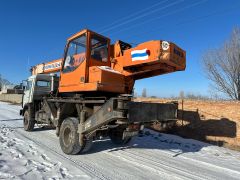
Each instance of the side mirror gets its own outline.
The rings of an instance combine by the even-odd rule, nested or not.
[[[25,90],[27,86],[27,80],[23,80],[22,83],[22,89]]]

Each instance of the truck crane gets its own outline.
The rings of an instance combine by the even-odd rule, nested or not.
[[[49,62],[39,64],[31,68],[31,75],[27,80],[23,96],[22,107],[20,113],[23,117],[24,130],[28,131],[32,131],[35,124],[49,125],[55,127],[62,151],[67,154],[77,154],[87,152],[90,148],[94,140],[102,137],[109,136],[112,142],[116,144],[125,144],[129,142],[133,136],[137,135],[144,125],[156,122],[166,122],[176,120],[176,113],[179,106],[175,103],[160,103],[138,102],[133,101],[132,95],[135,81],[141,79],[178,71],[185,71],[186,61],[186,52],[173,43],[166,41],[158,40],[154,40],[142,43],[134,47],[129,44],[119,40],[115,44],[111,44],[110,39],[88,29],[84,29],[67,39],[63,57]]]

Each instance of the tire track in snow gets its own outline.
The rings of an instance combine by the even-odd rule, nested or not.
[[[237,170],[226,168],[221,166],[217,164],[214,164],[206,162],[202,160],[200,160],[198,156],[195,156],[194,159],[190,157],[188,157],[183,154],[184,155],[178,156],[179,160],[178,158],[179,161],[182,160],[186,163],[188,163],[189,166],[194,165],[194,166],[198,166],[198,168],[203,168],[207,170],[208,169],[215,170],[216,174],[220,172],[224,172],[233,175],[233,174],[236,175],[232,177],[235,177],[240,176],[240,172]],[[153,150],[148,149],[148,150],[140,153],[143,154],[147,157],[144,158],[157,158]],[[168,151],[161,151],[161,154],[165,154],[166,156],[164,157],[173,156],[173,153]],[[149,153],[152,152],[154,154],[151,156],[149,156]],[[178,163],[175,161],[171,161],[172,163],[170,164]],[[137,153],[138,155],[137,151],[132,151],[131,153]],[[212,156],[214,154],[210,154],[208,151],[208,154]],[[124,151],[129,153],[131,152],[128,151]],[[148,153],[145,152],[150,152]],[[204,155],[206,154],[205,152]],[[218,148],[217,146],[216,148]],[[199,165],[200,164],[202,165]],[[209,168],[206,168],[207,167]],[[217,171],[218,170],[220,171]]]
[[[32,142],[36,144],[40,147],[43,147],[43,149],[46,149],[50,151],[54,154],[61,158],[62,159],[69,161],[81,170],[85,170],[89,176],[99,178],[97,179],[106,180],[112,180],[110,179],[112,178],[108,177],[95,169],[85,163],[81,162],[78,161],[78,162],[69,157],[65,155],[63,155],[52,148],[38,141],[37,141],[21,132],[20,130],[16,130],[17,133],[26,139],[27,139]],[[14,126],[13,127],[14,129]]]
[[[139,166],[152,171],[153,172],[157,173],[160,175],[164,174],[164,175],[170,179],[174,176],[174,178],[181,179],[203,179],[203,180],[207,178],[208,177],[204,177],[197,175],[195,175],[190,172],[185,171],[182,169],[172,166],[171,167],[168,163],[167,165],[151,159],[148,159],[140,155],[136,155],[132,153],[120,151],[121,152],[108,153],[106,153],[110,155],[118,158],[135,165],[138,166]]]

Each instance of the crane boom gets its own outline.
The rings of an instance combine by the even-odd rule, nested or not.
[[[43,74],[53,73],[58,72],[61,70],[62,66],[62,58],[60,59],[58,59],[45,63],[38,64],[30,68],[32,69],[30,70],[32,75]]]

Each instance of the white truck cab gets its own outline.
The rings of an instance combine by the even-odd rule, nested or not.
[[[23,94],[22,103],[22,107],[24,112],[25,107],[37,100],[43,99],[42,98],[43,96],[47,96],[48,95],[52,92],[57,91],[58,85],[58,80],[59,78],[54,74],[36,74],[38,75],[33,75],[29,77],[26,81],[26,84],[25,89]],[[22,113],[24,113],[23,111]]]

